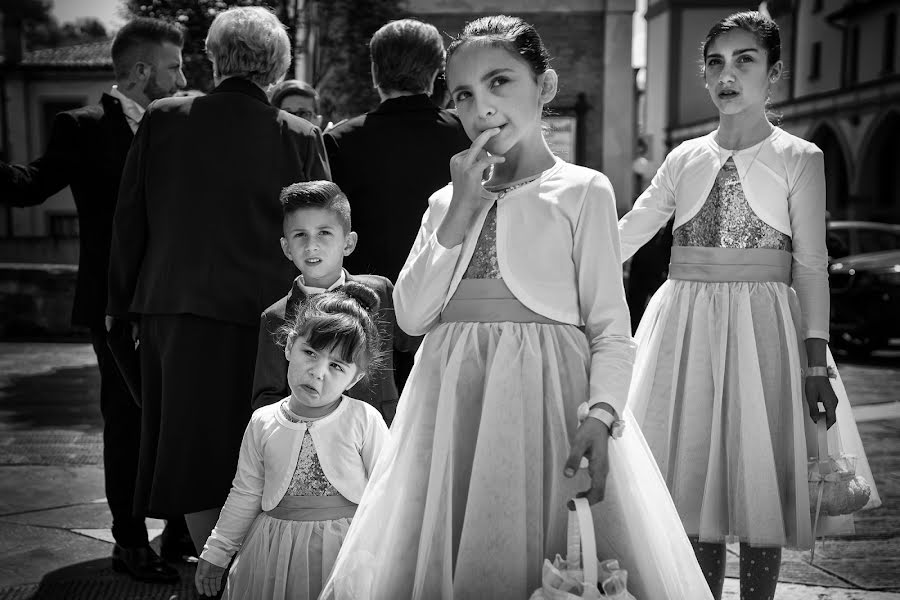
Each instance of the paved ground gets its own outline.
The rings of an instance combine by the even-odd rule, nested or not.
[[[140,585],[112,571],[109,558],[111,552],[110,519],[103,492],[101,421],[96,401],[99,383],[94,356],[88,344],[0,344],[0,567],[0,600],[102,598],[164,600],[194,598],[189,585],[194,571],[190,565],[181,565],[182,584],[171,586]],[[818,545],[815,564],[810,566],[808,553],[786,552],[776,600],[900,600],[900,416],[900,357],[897,352],[859,364],[841,363],[841,371],[860,420],[860,430],[885,506],[859,515],[856,534]],[[731,551],[725,599],[738,600],[736,553]],[[163,528],[161,521],[148,521],[153,537]]]

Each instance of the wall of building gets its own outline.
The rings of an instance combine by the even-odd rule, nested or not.
[[[794,98],[839,89],[841,85],[843,50],[843,34],[841,30],[827,22],[827,16],[843,6],[845,0],[797,0],[796,42],[793,69]],[[816,43],[820,43],[820,64],[818,76],[812,72],[813,48]],[[818,1],[822,6],[821,10],[814,12]]]
[[[102,94],[109,91],[113,82],[110,73],[102,72],[44,71],[18,71],[6,75],[6,92],[9,134],[7,153],[10,162],[24,164],[36,159],[43,154],[50,136],[52,119],[49,115],[53,107],[76,107],[98,102]],[[14,236],[20,237],[49,236],[49,214],[75,214],[75,206],[69,189],[65,188],[37,207],[12,209],[12,228]]]

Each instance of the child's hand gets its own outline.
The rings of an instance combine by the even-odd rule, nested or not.
[[[480,203],[484,171],[490,166],[505,161],[504,157],[490,155],[483,149],[488,140],[499,133],[500,128],[492,128],[484,131],[474,140],[470,148],[455,155],[451,158],[450,165],[451,177],[453,185],[453,203],[470,203],[475,212],[480,207]]]
[[[586,497],[590,504],[595,504],[603,500],[605,493],[605,488],[609,467],[608,455],[609,431],[608,427],[598,419],[586,418],[576,432],[571,451],[565,465],[565,477],[573,477],[578,470],[583,456],[588,458],[589,463],[588,470],[591,477],[591,487],[586,491],[578,494],[579,497]]]
[[[199,557],[195,577],[195,585],[199,594],[212,597],[219,593],[226,568],[217,566]]]
[[[489,155],[483,148],[489,139],[500,132],[500,128],[492,128],[482,132],[473,142],[471,147],[453,156],[450,161],[450,168],[453,187],[453,195],[448,213],[442,222],[437,232],[438,240],[443,246],[451,248],[461,243],[472,218],[482,206],[483,172],[490,166],[504,161],[505,157]]]
[[[826,423],[828,429],[836,422],[836,408],[838,404],[838,399],[831,385],[829,378],[824,376],[806,376],[804,384],[804,390],[811,417],[815,423],[819,417],[820,410],[817,404],[821,402],[825,406]]]

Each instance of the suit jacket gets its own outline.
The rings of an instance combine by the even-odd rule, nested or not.
[[[100,103],[59,114],[55,117],[49,142],[44,155],[27,165],[11,165],[0,162],[0,198],[2,202],[21,207],[38,205],[67,186],[71,187],[79,219],[79,268],[72,317],[73,324],[96,328],[102,327],[107,299],[107,278],[112,227],[121,175],[133,136],[118,99],[103,93]]]
[[[380,307],[377,317],[383,360],[381,367],[374,370],[346,393],[350,397],[365,401],[380,411],[388,424],[392,421],[398,399],[398,392],[393,375],[393,350],[409,352],[414,350],[416,345],[396,324],[392,298],[393,284],[384,277],[368,275],[354,276],[346,272],[346,281],[353,281],[364,284],[373,289],[379,297]],[[266,309],[261,315],[252,398],[252,410],[280,401],[291,393],[287,381],[288,363],[279,331],[286,321],[293,319],[298,308],[307,297],[300,284],[299,276],[287,295]]]
[[[206,96],[161,99],[151,104],[139,127],[123,173],[113,231],[109,284],[109,314],[123,318],[132,314],[187,314],[239,324],[256,326],[261,311],[280,296],[293,279],[293,265],[285,261],[279,245],[282,229],[282,214],[279,199],[280,188],[295,182],[331,178],[319,130],[308,122],[270,105],[263,90],[243,78],[228,78]]]
[[[356,251],[345,259],[345,265],[351,272],[380,274],[395,282],[413,244],[430,196],[450,181],[449,161],[451,157],[471,145],[457,116],[450,112],[436,107],[425,94],[385,100],[376,110],[341,123],[325,134],[325,141],[334,180],[347,195],[352,207],[353,229],[360,235]]]

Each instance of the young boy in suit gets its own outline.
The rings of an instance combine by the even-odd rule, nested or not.
[[[381,300],[377,320],[381,336],[381,348],[385,357],[385,366],[358,383],[347,392],[349,396],[365,401],[379,410],[389,426],[397,408],[398,392],[393,376],[393,350],[410,352],[414,350],[408,336],[396,325],[392,297],[393,285],[389,279],[375,275],[352,275],[343,268],[344,258],[352,253],[357,244],[357,234],[351,230],[351,211],[348,199],[336,184],[328,181],[310,181],[290,185],[282,190],[280,198],[283,209],[283,236],[280,241],[284,255],[301,271],[288,294],[265,310],[261,317],[252,399],[253,409],[279,401],[290,394],[287,382],[288,363],[279,340],[279,331],[286,321],[294,316],[299,305],[309,296],[339,288],[348,281],[355,281],[371,287]]]

